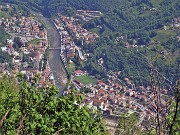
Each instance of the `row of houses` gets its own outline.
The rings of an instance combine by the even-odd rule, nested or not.
[[[56,27],[59,31],[60,36],[61,40],[61,46],[60,44],[61,53],[61,57],[65,63],[68,60],[74,58],[76,54],[77,52],[77,54],[81,60],[83,60],[85,59],[82,52],[81,48],[77,45],[83,45],[85,40],[87,44],[95,42],[95,41],[98,36],[97,34],[90,32],[80,26],[78,22],[78,19],[71,17],[61,16],[63,15],[59,14],[59,17],[55,19],[54,18],[54,23]],[[79,12],[81,11],[76,11]],[[76,45],[75,43],[76,40]]]
[[[75,54],[75,48],[76,46],[70,35],[66,29],[66,28],[63,24],[60,19],[54,19],[54,22],[56,26],[59,31],[61,40],[61,46],[60,44],[61,50],[61,56],[64,61],[65,61],[70,58],[70,59],[73,58],[74,58]]]
[[[40,77],[36,85],[37,85],[37,88],[46,88],[50,86],[54,85],[54,80],[53,73],[49,70],[51,69],[47,68],[42,72],[34,68],[24,68],[21,72],[25,77],[26,81],[29,82],[30,86],[31,84],[32,83],[35,76],[39,74],[40,76]]]
[[[47,31],[44,27],[43,29],[43,24],[38,21],[37,20],[35,17],[26,17],[23,16],[19,17],[12,17],[8,19],[9,18],[5,19],[1,19],[2,23],[3,27],[4,26],[7,33],[12,33],[23,36],[32,37],[37,37],[45,39],[47,38]]]
[[[64,24],[67,29],[72,33],[74,38],[78,40],[84,41],[88,44],[90,43],[94,43],[99,36],[95,33],[90,32],[87,30],[83,28],[78,24],[78,20],[72,17],[69,17],[63,16],[59,14],[60,19]]]
[[[8,33],[11,35],[15,34],[19,37],[19,41],[22,44],[18,47],[20,48],[15,48],[16,46],[14,45],[15,41],[15,38],[7,39],[6,45],[5,45],[0,49],[4,52],[6,52],[13,57],[12,62],[12,66],[10,70],[8,70],[8,64],[2,63],[0,65],[1,71],[1,75],[5,74],[9,74],[15,76],[16,76],[18,72],[22,72],[27,81],[30,85],[32,82],[34,77],[38,74],[40,75],[39,81],[37,83],[37,87],[40,88],[45,88],[50,86],[54,84],[54,78],[48,64],[48,61],[44,59],[45,57],[45,53],[48,46],[47,31],[44,27],[43,29],[40,28],[42,24],[34,17],[26,17],[22,16],[18,18],[16,17],[12,17],[9,19],[2,19],[3,23],[3,25]],[[23,41],[24,37],[27,37],[30,36],[29,41]]]
[[[73,82],[80,90],[89,89],[89,92],[84,94],[85,98],[82,105],[86,105],[90,107],[90,108],[97,109],[101,110],[103,115],[110,115],[114,116],[115,115],[117,116],[122,114],[123,113],[133,112],[137,113],[142,120],[141,122],[145,119],[150,119],[154,118],[156,114],[156,110],[152,109],[155,103],[156,96],[155,94],[155,90],[149,86],[145,87],[146,86],[135,86],[129,78],[124,78],[123,83],[125,84],[123,85],[119,83],[118,82],[117,84],[118,80],[115,76],[117,74],[121,74],[118,72],[113,74],[115,75],[114,76],[110,75],[108,75],[108,79],[106,81],[98,80],[97,84],[92,84],[86,85],[82,84],[79,80],[74,80]],[[86,74],[86,72],[81,70],[77,70],[73,72],[75,76],[80,76]],[[168,89],[161,89],[160,93],[162,97],[168,95]],[[161,105],[160,103],[161,108],[164,108],[166,104],[165,103],[167,102],[167,98],[162,98],[161,101]],[[167,115],[165,111],[163,110],[161,111],[162,115]]]

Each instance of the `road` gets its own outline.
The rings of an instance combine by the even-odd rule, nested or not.
[[[65,87],[68,80],[67,78],[67,74],[63,66],[62,62],[60,58],[60,50],[50,50],[49,53],[49,58],[48,60],[51,71],[52,70],[54,77],[55,81],[55,85],[61,90],[60,93],[61,95]],[[50,48],[55,48],[60,47],[61,43],[60,36],[57,30],[51,20],[48,18],[43,17],[41,14],[34,12],[32,13],[34,14],[46,24],[48,32],[50,43]]]

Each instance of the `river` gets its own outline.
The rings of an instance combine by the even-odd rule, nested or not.
[[[48,60],[50,68],[53,73],[56,87],[60,89],[60,93],[62,96],[62,93],[65,87],[68,80],[67,78],[67,74],[63,66],[62,62],[60,58],[60,50],[49,50],[49,56]],[[61,43],[60,36],[57,29],[55,27],[51,20],[48,18],[43,17],[42,14],[38,13],[32,11],[33,15],[34,14],[45,23],[48,31],[48,34],[49,38],[50,48],[53,48],[60,47]]]

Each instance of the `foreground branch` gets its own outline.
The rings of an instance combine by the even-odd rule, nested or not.
[[[2,126],[3,122],[7,116],[9,112],[9,109],[2,118],[0,122],[0,129]]]
[[[53,135],[58,135],[60,131],[64,130],[66,128],[63,128],[59,130],[54,133]]]

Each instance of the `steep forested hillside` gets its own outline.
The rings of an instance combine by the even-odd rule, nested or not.
[[[104,15],[99,21],[100,24],[104,24],[106,27],[112,31],[134,33],[140,30],[141,30],[141,35],[145,34],[144,33],[144,29],[146,31],[150,31],[154,29],[162,27],[165,24],[170,21],[175,16],[180,14],[180,3],[176,0],[162,0],[158,2],[156,2],[153,0],[99,0],[48,0],[42,1],[44,2],[37,1],[35,2],[39,4],[37,5],[42,5],[46,7],[44,11],[46,14],[48,9],[51,15],[57,12],[62,12],[71,10],[76,9],[81,9],[98,10],[103,11]],[[132,36],[136,36],[138,35],[134,35]]]
[[[44,14],[45,15],[52,15],[58,12],[67,13],[69,10],[80,9],[99,10],[103,12],[104,16],[94,23],[97,25],[101,24],[105,25],[105,27],[111,31],[114,31],[122,33],[133,33],[131,36],[135,37],[146,34],[145,32],[148,32],[161,27],[165,24],[171,21],[173,17],[180,15],[180,4],[178,0],[161,0],[157,2],[153,0],[97,0],[43,0],[0,0],[5,2],[20,3],[32,8],[32,9],[36,9],[41,10]],[[133,34],[138,31],[138,34]]]

